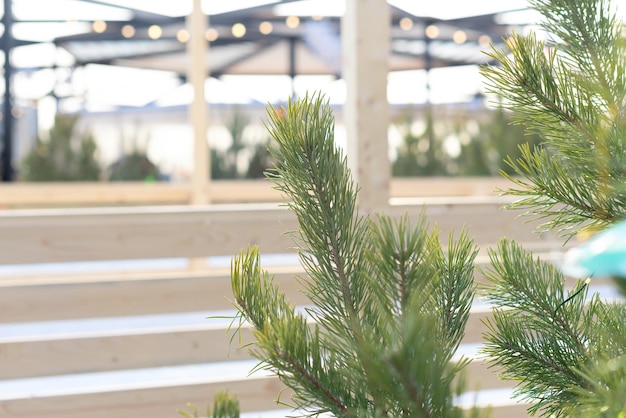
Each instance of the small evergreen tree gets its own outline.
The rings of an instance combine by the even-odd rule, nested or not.
[[[149,158],[146,150],[149,143],[149,134],[141,141],[138,134],[134,134],[129,139],[131,149],[122,155],[108,167],[107,174],[108,181],[145,181],[147,182],[156,181],[161,178],[162,174],[158,166]],[[123,149],[127,148],[127,138],[122,134],[120,142],[120,148]],[[139,144],[142,142],[144,146]]]
[[[539,41],[534,33],[526,37],[514,34],[506,40],[507,50],[492,50],[490,54],[500,65],[483,69],[491,90],[504,96],[504,105],[515,112],[516,121],[542,137],[544,148],[522,145],[520,158],[507,160],[517,177],[506,175],[516,184],[507,193],[521,197],[513,206],[544,220],[540,230],[554,230],[568,239],[582,229],[600,229],[626,217],[626,193],[624,187],[626,176],[626,44],[622,32],[622,23],[618,21],[605,0],[530,0],[531,5],[543,15],[545,29],[554,36],[553,41]],[[488,321],[487,344],[485,350],[493,365],[501,369],[503,378],[518,382],[517,395],[533,402],[529,412],[548,417],[626,417],[626,306],[618,302],[603,301],[597,294],[589,296],[585,283],[579,281],[573,290],[566,290],[563,273],[551,264],[538,260],[516,243],[504,240],[490,253],[493,266],[484,273],[489,281],[488,294],[495,304],[493,320]]]
[[[428,233],[424,217],[413,223],[406,218],[396,219],[384,216],[357,216],[357,187],[352,183],[346,161],[334,144],[334,122],[329,105],[318,96],[291,103],[285,111],[268,110],[268,128],[277,146],[271,150],[279,165],[270,177],[290,201],[289,206],[299,220],[300,229],[292,234],[307,276],[302,278],[303,290],[315,307],[298,313],[259,264],[259,251],[254,247],[234,259],[232,271],[232,287],[240,318],[253,324],[256,340],[251,352],[262,362],[258,367],[271,370],[294,392],[293,407],[310,414],[330,413],[339,417],[462,417],[464,411],[453,404],[453,396],[461,390],[455,378],[468,361],[453,362],[452,358],[462,338],[474,295],[473,262],[478,250],[464,232],[444,249],[439,242],[437,230]],[[316,319],[315,325],[309,325],[307,317]]]
[[[413,118],[411,114],[406,114],[402,116],[400,125],[403,131],[403,142],[398,149],[398,154],[392,165],[392,175],[397,177],[420,176],[439,176],[448,174],[447,164],[451,158],[446,158],[446,153],[443,148],[442,143],[442,139],[437,137],[434,127],[435,122],[432,108],[428,106],[425,110],[425,126],[423,131],[416,136],[413,132]]]
[[[49,132],[48,139],[44,140],[38,137],[33,148],[23,159],[20,172],[21,178],[26,181],[39,181],[43,182],[64,181],[96,181],[100,179],[101,167],[96,157],[97,147],[94,137],[89,133],[76,133],[76,126],[79,116],[56,115],[54,125]]]
[[[245,129],[249,123],[249,118],[238,108],[236,108],[230,121],[228,127],[231,137],[231,144],[227,149],[222,151],[214,148],[210,150],[211,172],[211,179],[264,178],[264,172],[273,165],[273,161],[268,149],[269,145],[267,142],[254,145],[247,144],[244,140],[243,135]],[[247,149],[251,149],[251,155],[248,162],[248,167],[244,173],[240,173],[239,166],[240,154]]]
[[[510,114],[499,107],[495,110],[485,110],[487,116],[482,120],[478,120],[478,131],[474,134],[468,134],[470,140],[461,146],[461,153],[455,161],[458,167],[458,175],[475,176],[493,176],[503,174],[514,174],[514,169],[506,163],[507,158],[514,160],[521,156],[520,145],[527,144],[531,147],[541,146],[541,141],[537,133],[528,133],[522,125],[513,124]]]
[[[113,163],[109,168],[109,181],[155,181],[161,176],[158,167],[150,160],[145,152],[136,149],[123,156]]]
[[[520,156],[519,144],[527,143],[532,147],[541,144],[538,135],[526,132],[523,126],[513,125],[509,113],[499,109],[493,110],[485,109],[480,112],[458,111],[444,119],[440,118],[435,121],[433,109],[427,109],[425,113],[425,128],[418,136],[412,132],[413,119],[410,113],[402,115],[397,125],[403,136],[403,141],[398,148],[397,156],[392,165],[392,175],[398,177],[423,176],[492,176],[499,175],[501,171],[512,175],[514,171],[504,160],[508,157],[514,159]],[[460,152],[458,156],[451,155],[445,148],[444,142],[448,136],[466,139],[460,142]],[[474,125],[476,129],[470,129],[470,124]]]

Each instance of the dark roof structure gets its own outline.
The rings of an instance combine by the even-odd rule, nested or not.
[[[226,74],[340,74],[340,18],[336,16],[283,16],[277,6],[303,4],[305,0],[279,0],[264,5],[210,15],[210,28],[207,36],[211,42],[210,54],[207,58],[207,69],[214,78]],[[129,19],[107,22],[104,30],[55,38],[54,43],[70,52],[78,66],[92,63],[117,65],[173,71],[185,77],[187,66],[185,47],[186,16],[166,16],[119,5],[133,16]],[[498,43],[512,28],[498,21],[499,13],[445,20],[435,17],[417,15],[392,5],[391,39],[390,71],[487,63],[488,57],[481,52],[491,42]],[[109,4],[107,0],[79,0],[86,3]]]

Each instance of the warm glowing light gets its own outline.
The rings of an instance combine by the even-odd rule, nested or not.
[[[189,31],[185,29],[182,29],[177,32],[176,37],[179,42],[184,43],[190,40],[190,35]]]
[[[207,41],[212,42],[218,39],[219,35],[218,31],[214,28],[209,28],[205,33],[205,39],[206,37]]]
[[[399,22],[399,24],[400,28],[406,31],[407,31],[413,28],[414,23],[413,22],[410,18],[406,17],[403,17]]]
[[[266,35],[270,34],[273,30],[273,26],[271,22],[265,21],[259,25],[259,30],[261,34]]]
[[[99,20],[97,20],[92,23],[92,27],[95,33],[102,33],[106,31],[107,25],[107,23],[103,21]]]
[[[285,22],[288,27],[293,29],[294,28],[298,27],[300,23],[300,18],[297,16],[288,16],[285,21]]]
[[[162,28],[157,25],[153,25],[148,28],[148,35],[150,38],[155,40],[160,38],[162,35]]]
[[[430,25],[426,27],[425,32],[426,36],[431,39],[437,38],[438,37],[440,32],[438,27],[435,25]]]
[[[492,41],[492,39],[487,35],[483,35],[478,38],[478,42],[481,47],[487,47]]]
[[[463,44],[467,39],[467,35],[464,31],[460,30],[456,31],[455,31],[453,35],[453,41],[458,44]]]
[[[319,21],[323,19],[325,17],[321,15],[315,15],[311,16],[311,18],[316,21]]]
[[[124,25],[121,29],[121,33],[123,37],[128,38],[132,38],[135,34],[135,29],[133,26],[129,25]]]
[[[240,23],[237,23],[232,26],[231,31],[233,36],[237,38],[239,38],[243,37],[246,33],[246,28],[244,24]]]

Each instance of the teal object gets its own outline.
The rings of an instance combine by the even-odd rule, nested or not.
[[[594,236],[588,241],[570,250],[566,255],[563,266],[563,270],[565,274],[577,277],[603,276],[620,278],[626,281],[626,220],[617,223],[600,232]]]

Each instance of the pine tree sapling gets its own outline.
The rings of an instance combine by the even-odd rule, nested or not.
[[[183,418],[240,418],[239,403],[237,399],[226,391],[220,391],[216,393],[213,403],[213,409],[212,413],[209,405],[207,405],[205,413],[201,413],[195,405],[188,405],[188,410],[179,410],[179,415]]]
[[[626,59],[621,26],[605,0],[530,0],[531,5],[543,15],[545,28],[555,41],[539,41],[534,33],[526,37],[512,35],[506,42],[509,51],[494,50],[489,53],[500,65],[482,69],[491,90],[505,98],[504,106],[512,110],[517,121],[542,137],[545,148],[521,147],[522,157],[507,160],[519,177],[508,176],[518,187],[506,192],[521,197],[512,207],[525,209],[527,214],[543,219],[541,230],[554,230],[569,239],[583,230],[598,230],[626,218],[626,111]],[[487,321],[486,345],[484,350],[493,366],[500,369],[503,377],[517,382],[516,395],[531,402],[530,413],[548,417],[626,417],[626,306],[619,301],[602,300],[597,293],[592,295],[586,281],[579,280],[572,289],[566,290],[564,272],[552,264],[538,259],[514,242],[504,240],[490,254],[492,266],[484,271],[489,283],[487,293],[495,305],[493,319]],[[607,251],[599,251],[592,257],[574,253],[575,263],[567,262],[590,275],[601,273],[599,265],[608,263]],[[597,250],[607,243],[600,239],[590,246]],[[623,233],[618,241],[625,242]]]
[[[38,137],[35,146],[23,159],[20,171],[21,178],[26,181],[39,181],[43,182],[58,181],[97,181],[101,173],[101,167],[96,157],[97,147],[95,140],[89,132],[80,134],[75,131],[78,120],[78,116],[56,115],[54,125],[49,132],[49,138],[45,141]]]
[[[477,249],[464,232],[445,249],[439,243],[437,230],[427,232],[425,219],[393,218],[383,215],[358,215],[357,187],[352,181],[345,159],[334,143],[334,120],[328,103],[319,95],[288,103],[287,109],[268,109],[267,127],[275,142],[272,152],[278,166],[269,176],[277,188],[287,196],[289,209],[298,217],[299,229],[291,232],[306,274],[299,278],[302,290],[311,301],[311,306],[302,311],[291,305],[268,273],[261,268],[259,249],[252,248],[236,257],[232,265],[232,288],[240,320],[251,323],[256,341],[250,349],[260,362],[257,368],[272,371],[294,392],[292,399],[286,402],[302,413],[315,416],[324,413],[344,417],[461,417],[464,412],[453,403],[458,390],[458,374],[468,360],[452,361],[461,341],[474,295],[473,264]]]
[[[621,24],[610,11],[609,2],[604,0],[531,0],[530,4],[544,16],[544,28],[556,38],[555,42],[539,41],[534,33],[526,37],[514,34],[505,41],[509,51],[493,50],[488,54],[501,65],[483,68],[489,90],[504,97],[506,107],[513,110],[518,123],[525,125],[529,131],[538,133],[543,139],[545,149],[522,147],[522,157],[508,162],[520,177],[508,177],[520,187],[507,192],[523,197],[512,206],[529,210],[529,214],[545,219],[543,230],[555,229],[566,235],[575,234],[580,226],[600,228],[626,217],[626,113],[623,108],[626,95],[626,53]]]

